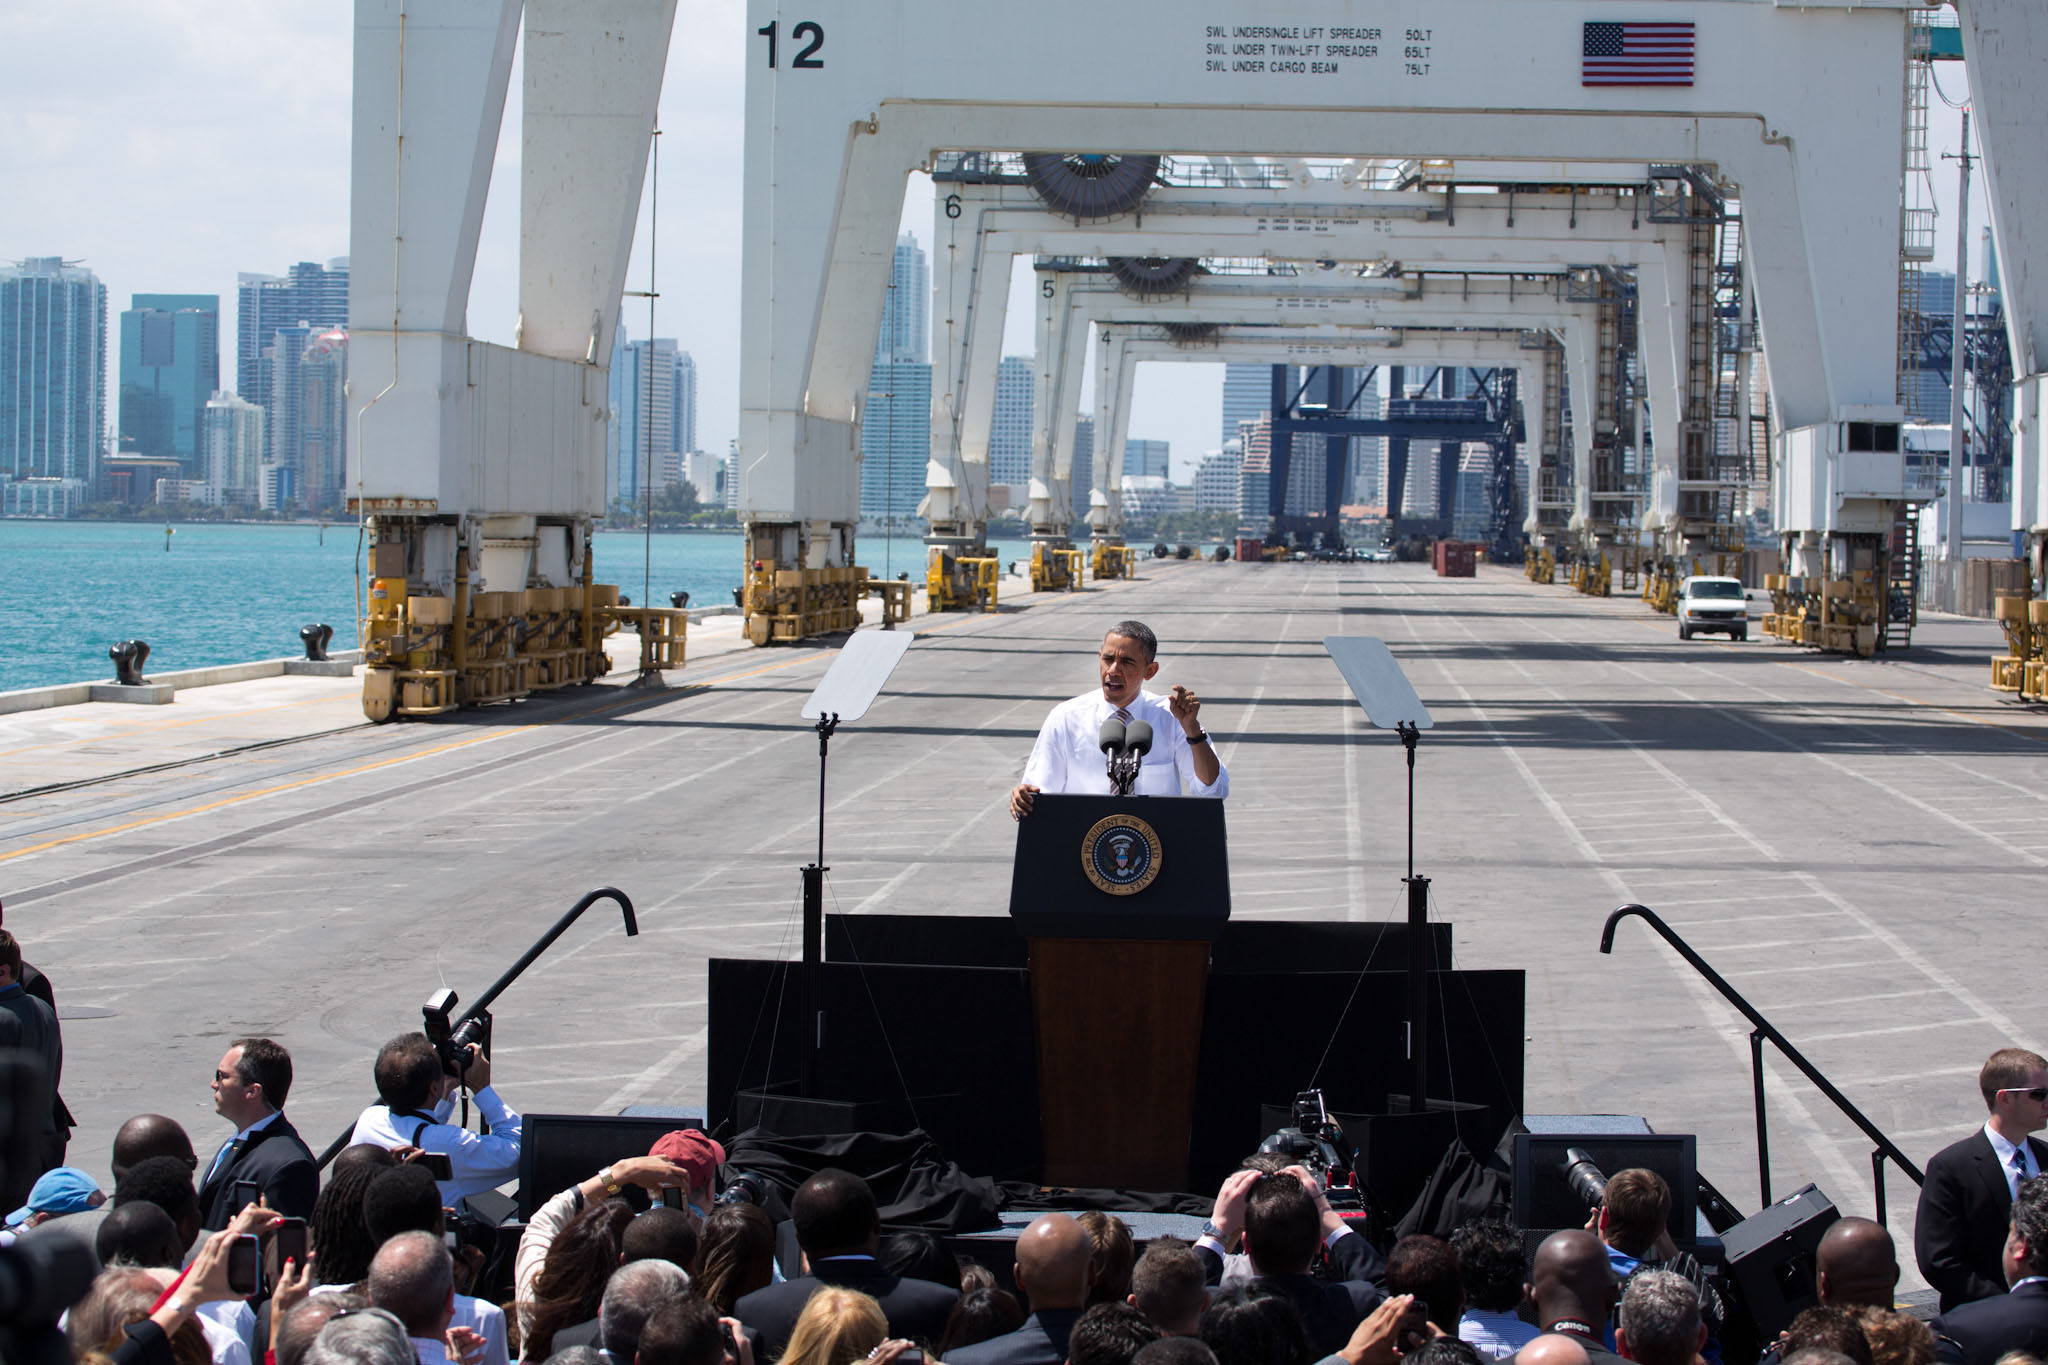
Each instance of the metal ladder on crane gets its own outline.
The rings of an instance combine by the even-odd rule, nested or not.
[[[1910,648],[1911,635],[1917,616],[1919,567],[1919,518],[1908,505],[1901,503],[1896,507],[1890,536],[1885,589],[1882,606],[1883,620],[1877,647],[1883,651]]]

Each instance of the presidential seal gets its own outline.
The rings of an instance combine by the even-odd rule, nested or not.
[[[1160,838],[1147,822],[1135,816],[1119,814],[1102,818],[1089,829],[1082,841],[1081,858],[1085,874],[1098,889],[1112,895],[1133,895],[1143,890],[1155,880],[1164,860]]]

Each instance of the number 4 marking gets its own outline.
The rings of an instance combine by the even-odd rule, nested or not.
[[[822,25],[814,21],[800,21],[793,26],[790,35],[793,41],[803,43],[806,38],[810,39],[795,55],[791,63],[792,69],[823,69],[824,61],[817,55],[824,45],[825,35]],[[777,46],[779,21],[773,21],[756,32],[767,40],[767,67],[772,70],[777,68]]]

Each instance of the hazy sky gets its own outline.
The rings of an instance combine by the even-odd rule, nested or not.
[[[293,262],[346,255],[352,6],[344,0],[103,0],[59,6],[14,0],[0,11],[0,259],[56,254],[84,261],[109,287],[110,324],[135,292],[217,293],[223,297],[223,385],[233,385],[234,287],[237,271],[282,274]],[[657,335],[676,337],[700,367],[699,446],[721,452],[736,429],[743,60],[747,28],[742,0],[687,0],[679,15],[661,103]],[[1140,367],[1130,434],[1170,440],[1179,477],[1219,439],[1221,366],[1152,364]],[[516,305],[517,83],[514,79],[471,299],[470,326],[475,335],[509,344]],[[1956,149],[1959,116],[1936,98],[1930,123],[1937,202],[1943,210],[1937,265],[1953,261],[1955,170],[1939,153]],[[916,177],[906,198],[904,224],[929,246],[932,234],[929,184]],[[1031,350],[1027,269],[1004,348],[1011,354]],[[646,287],[647,243],[645,205],[627,288]],[[1968,94],[1960,62],[1937,67],[1941,88],[1954,100]],[[1971,211],[1973,270],[1981,268],[1978,230],[1986,221],[1979,177]],[[634,338],[648,335],[644,301],[628,300],[625,321]]]

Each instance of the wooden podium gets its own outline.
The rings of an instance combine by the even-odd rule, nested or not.
[[[1019,823],[1009,912],[1028,943],[1028,969],[1035,1022],[1045,1184],[1177,1190],[1186,1184],[1211,943],[1229,918],[1230,896],[1223,801],[1199,797],[1109,797],[1039,794],[1029,817]]]

